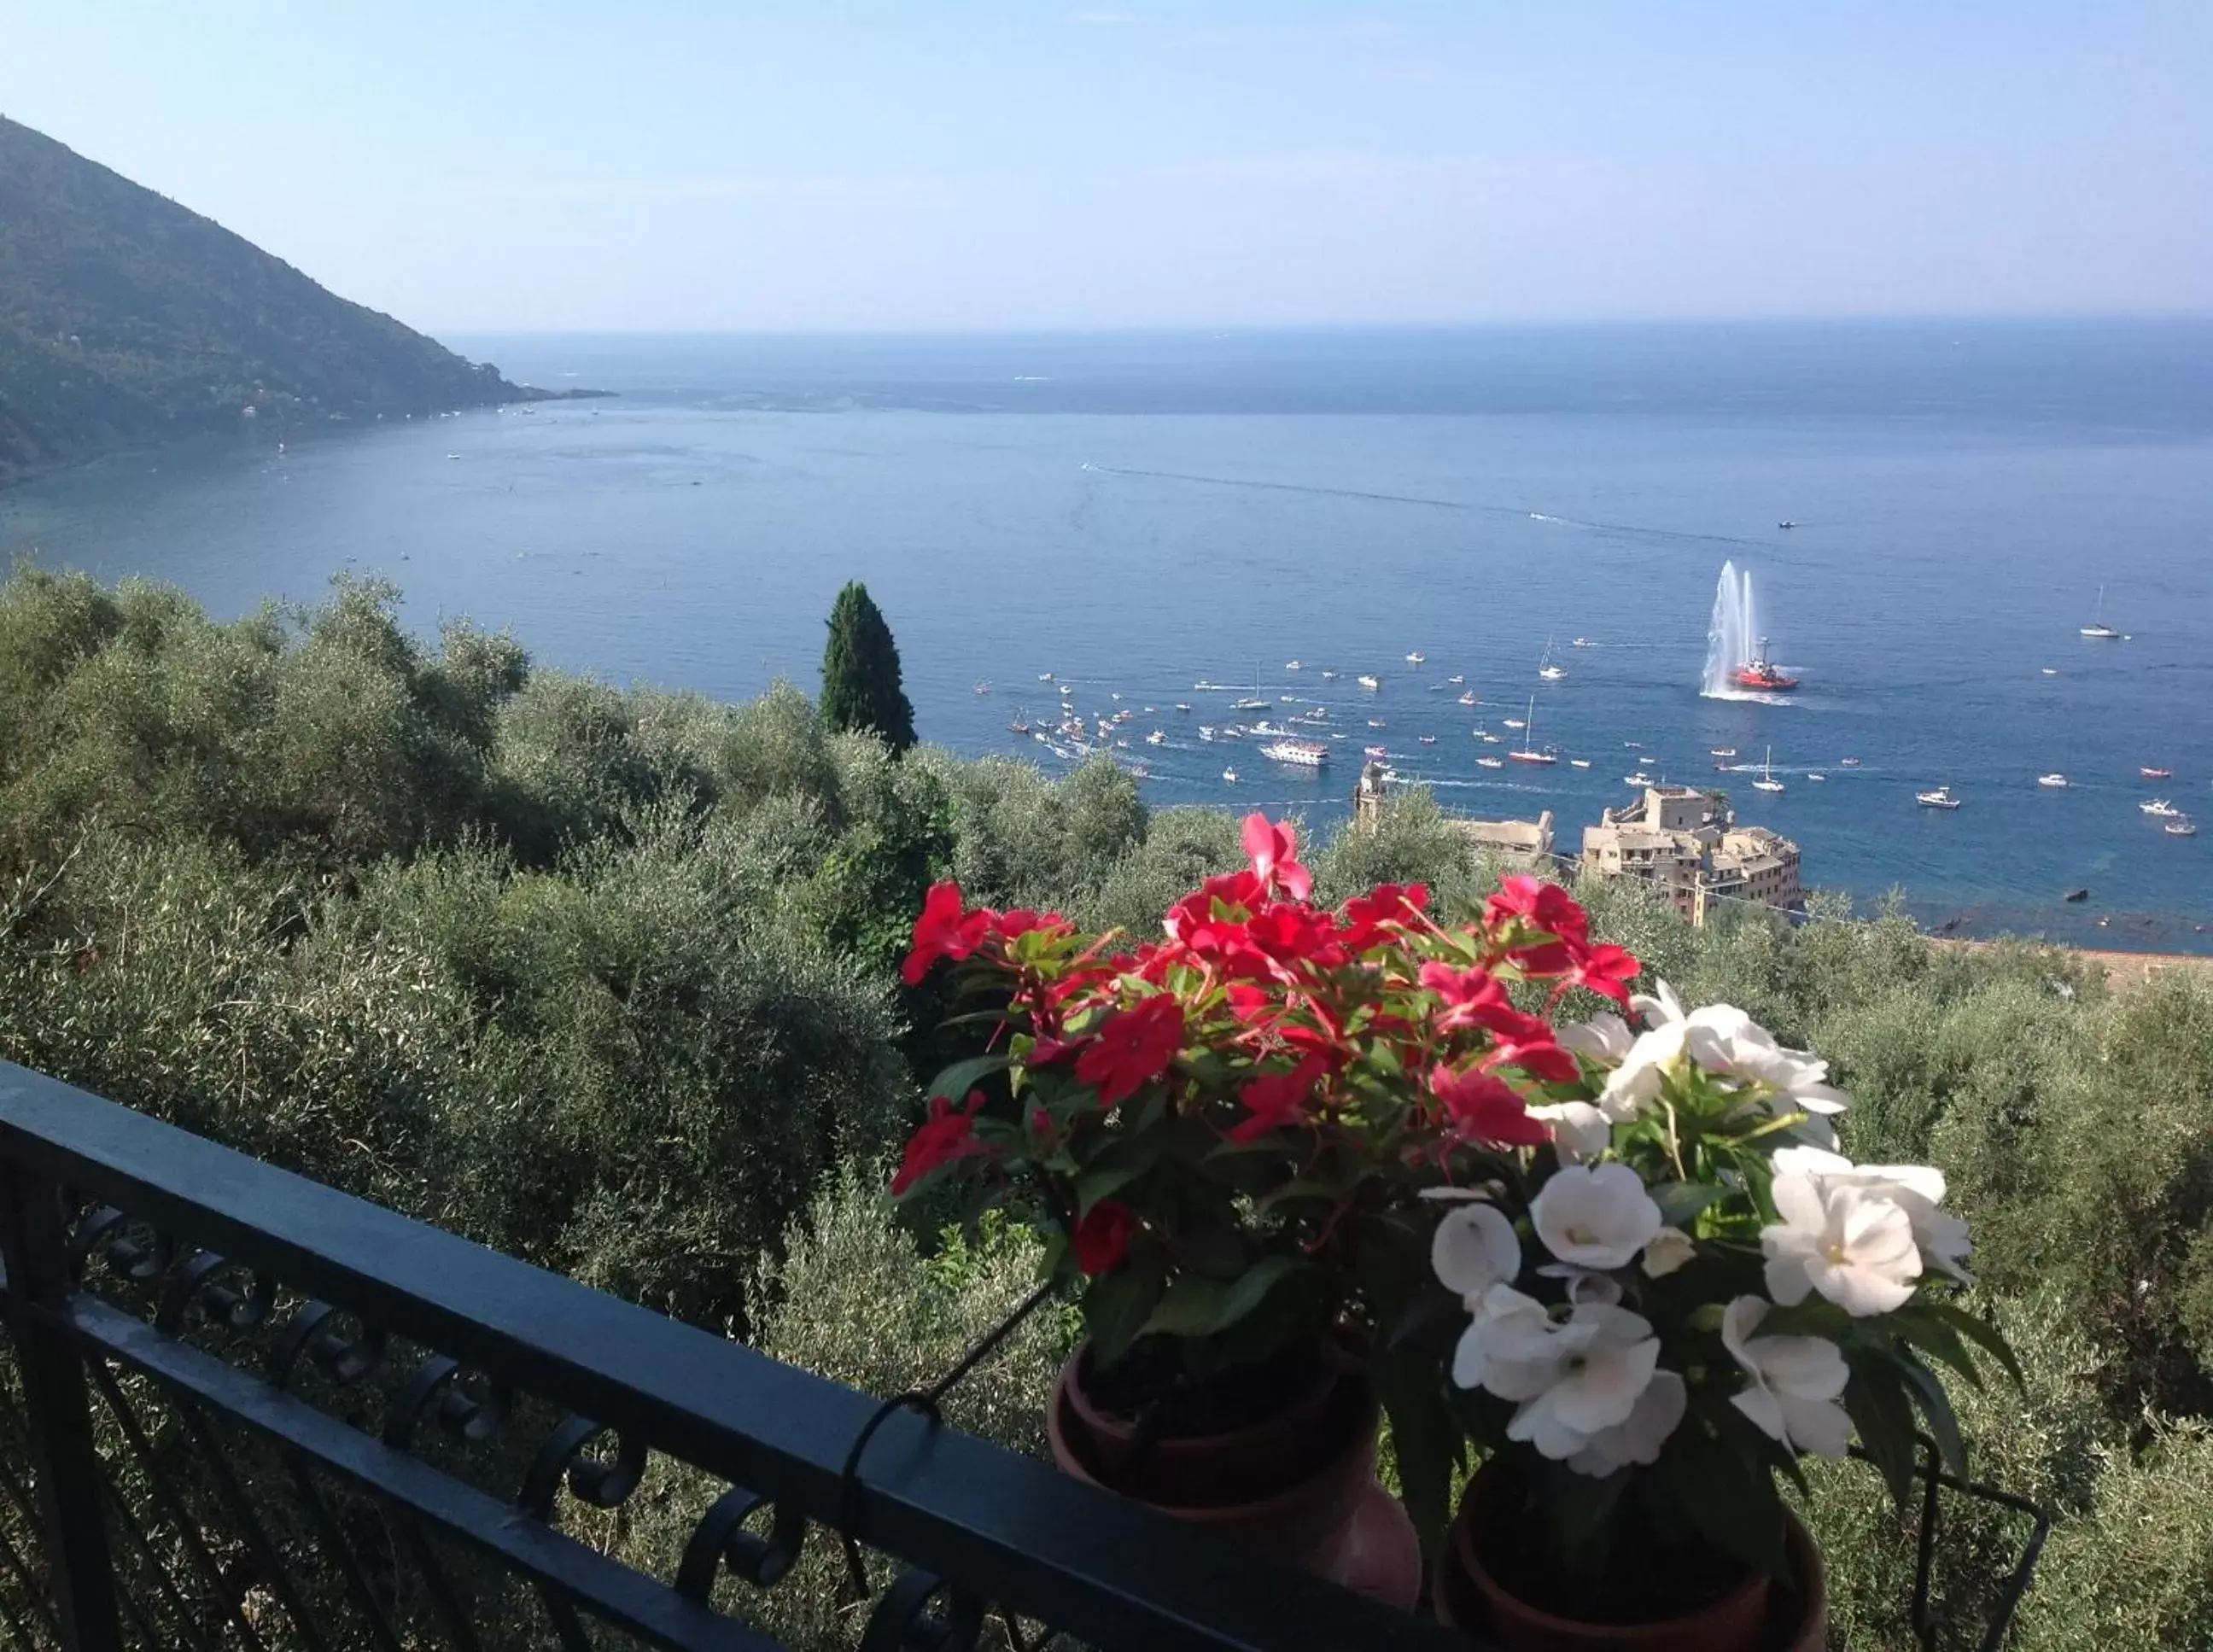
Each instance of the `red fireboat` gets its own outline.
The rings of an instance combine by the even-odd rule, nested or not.
[[[1766,692],[1788,692],[1795,690],[1800,685],[1800,679],[1784,674],[1766,658],[1767,639],[1763,637],[1753,659],[1740,667],[1732,675],[1732,681],[1740,687]]]

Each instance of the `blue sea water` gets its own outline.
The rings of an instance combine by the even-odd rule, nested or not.
[[[115,459],[0,494],[0,547],[54,564],[174,580],[225,615],[276,594],[313,600],[339,570],[390,576],[418,627],[460,613],[514,631],[549,663],[737,698],[783,676],[814,686],[829,600],[847,578],[865,579],[894,626],[924,736],[963,751],[1054,759],[1005,724],[1055,710],[1063,681],[1091,713],[1156,706],[1125,727],[1149,800],[1295,809],[1316,825],[1341,814],[1368,743],[1453,808],[1490,816],[1554,810],[1570,844],[1636,771],[1729,785],[1741,815],[1799,839],[1809,881],[1869,902],[1899,886],[1923,917],[2126,946],[2206,948],[2213,893],[2213,322],[1794,324],[1277,333],[890,338],[513,337],[449,341],[522,381],[619,397],[331,430],[277,451],[273,432]],[[1697,692],[1716,574],[1725,558],[1753,570],[1775,655],[1805,683],[1786,704],[1711,701]],[[1317,777],[1195,736],[1253,686],[1283,710],[1331,705],[1341,755]],[[1485,771],[1470,729],[1522,716],[1533,696],[1538,736],[1592,768]],[[1779,797],[1714,772],[1710,747],[1732,746],[1789,783]],[[2204,838],[2171,838],[2136,806],[2153,792],[2209,817]],[[1913,792],[1944,783],[1966,800],[1951,814],[1917,809]],[[2125,643],[2082,640],[2100,591]],[[1538,681],[1547,638],[1568,678]],[[2172,767],[2173,780],[2147,788],[2139,764]]]

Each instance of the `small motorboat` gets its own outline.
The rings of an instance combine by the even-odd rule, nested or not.
[[[1592,765],[1592,761],[1588,759],[1569,759],[1571,767],[1586,770],[1589,769]]]
[[[1054,674],[1049,671],[1045,673],[1039,674],[1037,680],[1041,682],[1049,682],[1054,680]]]
[[[1486,769],[1503,769],[1504,765],[1503,759],[1482,755],[1476,759],[1478,765]]]
[[[1539,674],[1543,680],[1554,681],[1564,680],[1567,674],[1565,668],[1555,664],[1549,664],[1540,668]]]
[[[1480,704],[1478,697],[1470,691],[1462,693],[1459,698],[1459,703],[1463,705],[1472,706]]]
[[[1358,686],[1363,688],[1372,692],[1379,690],[1381,685],[1378,678],[1371,674],[1361,674],[1356,680]]]
[[[2166,780],[2173,777],[2173,771],[2169,768],[2153,766],[2140,766],[2139,771],[2140,777],[2147,780]]]
[[[2194,823],[2185,818],[2169,821],[2163,828],[2167,835],[2180,837],[2194,837],[2198,830]]]
[[[1363,748],[1364,755],[1372,759],[1381,759],[1388,757],[1387,748],[1380,745],[1370,745]]]
[[[1404,657],[1407,663],[1417,666],[1426,662],[1426,655],[1417,650],[1407,653]]]
[[[1794,520],[1784,520],[1778,522],[1778,528],[1783,530],[1794,529],[1796,525]]]
[[[1147,744],[1154,746],[1161,746],[1166,743],[1166,736],[1164,731],[1157,728],[1146,734],[1145,740]]]
[[[1195,709],[1188,703],[1176,703],[1173,708],[1175,712],[1181,714],[1189,714]]]
[[[2040,674],[2046,677],[2057,677],[2061,674],[2058,668],[2047,667],[2040,668]]]
[[[1226,767],[1222,772],[1222,778],[1224,783],[1231,784],[1236,783],[1238,779],[1237,772],[1234,767]]]
[[[1216,731],[1213,726],[1201,724],[1197,730],[1201,741],[1212,742],[1215,739]]]
[[[1861,760],[1856,757],[1847,756],[1840,759],[1840,766],[1847,768],[1856,768],[1860,766]]]
[[[1526,728],[1527,723],[1525,720],[1521,720],[1508,718],[1503,720],[1503,726],[1510,729],[1521,730]]]
[[[1633,787],[1643,788],[1651,785],[1653,777],[1640,770],[1624,778],[1624,783]]]
[[[1731,747],[1711,748],[1710,754],[1716,758],[1725,759],[1734,758],[1737,754],[1737,748]]]
[[[1577,649],[1588,649],[1594,646],[1590,640],[1585,637],[1579,637],[1572,639],[1571,646]]]
[[[1815,771],[1808,771],[1805,777],[1808,781],[1813,783],[1825,783],[1827,777],[1826,773]]]
[[[1436,736],[1426,734],[1417,736],[1418,742],[1425,746],[1435,745],[1436,741]]]
[[[2138,804],[2141,812],[2154,817],[2176,819],[2181,818],[2185,813],[2167,800],[2155,798],[2143,801]]]
[[[994,690],[991,682],[979,680],[972,686],[972,692],[979,697],[990,695]]]
[[[2071,783],[2064,773],[2055,771],[2039,776],[2037,783],[2039,787],[2056,789],[2068,788]]]
[[[1340,674],[1334,668],[1325,668],[1320,673],[1324,680],[1334,680]]]
[[[1283,668],[1288,671],[1300,671],[1303,669],[1303,661],[1295,659],[1286,661]]]
[[[1949,810],[1960,808],[1962,800],[1951,794],[1948,785],[1916,793],[1916,803],[1921,807]]]
[[[1464,674],[1454,674],[1447,679],[1448,685],[1459,686],[1465,682]]]

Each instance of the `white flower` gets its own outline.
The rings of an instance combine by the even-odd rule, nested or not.
[[[1517,1344],[1519,1388],[1540,1374],[1545,1378],[1541,1390],[1526,1398],[1507,1428],[1508,1438],[1533,1444],[1542,1455],[1556,1460],[1571,1457],[1589,1445],[1594,1436],[1627,1421],[1655,1374],[1660,1346],[1647,1320],[1619,1307],[1588,1303],[1575,1307],[1566,1322],[1549,1322],[1542,1345],[1527,1339]]]
[[[1603,1155],[1611,1145],[1611,1123],[1600,1107],[1581,1100],[1527,1107],[1528,1115],[1545,1121],[1551,1126],[1555,1149],[1564,1164],[1575,1164]]]
[[[1665,1442],[1680,1424],[1686,1411],[1686,1387],[1681,1376],[1671,1370],[1657,1369],[1624,1422],[1593,1434],[1582,1448],[1568,1459],[1570,1467],[1586,1475],[1602,1478],[1629,1464],[1649,1465],[1656,1460]]]
[[[1661,1224],[1661,1213],[1636,1172],[1625,1165],[1613,1163],[1591,1167],[1567,1167],[1556,1171],[1537,1195],[1530,1212],[1536,1232],[1552,1254],[1561,1261],[1585,1269],[1606,1270],[1626,1265],[1652,1238]]]
[[[1509,1400],[1524,1400],[1542,1393],[1552,1377],[1555,1359],[1552,1341],[1552,1326],[1544,1305],[1505,1284],[1494,1285],[1474,1307],[1474,1319],[1456,1347],[1452,1375],[1454,1384],[1463,1388],[1482,1387]]]
[[[1837,1401],[1849,1381],[1849,1368],[1834,1344],[1810,1336],[1754,1336],[1754,1332],[1769,1310],[1769,1304],[1753,1295],[1734,1298],[1724,1311],[1721,1336],[1728,1351],[1747,1375],[1747,1387],[1730,1401],[1761,1429],[1791,1450],[1839,1458],[1845,1455],[1851,1426],[1848,1414]]]
[[[1641,1265],[1642,1271],[1648,1277],[1661,1278],[1674,1271],[1695,1257],[1695,1246],[1690,1236],[1675,1227],[1661,1227],[1646,1246]]]
[[[1656,997],[1639,995],[1631,1001],[1649,1027],[1619,1064],[1600,1096],[1600,1103],[1615,1119],[1628,1117],[1658,1094],[1662,1070],[1686,1057],[1710,1075],[1742,1080],[1771,1090],[1778,1110],[1821,1114],[1844,1112],[1850,1098],[1826,1083],[1827,1064],[1808,1052],[1783,1046],[1740,1009],[1722,1003],[1686,1011],[1670,987],[1661,982]]]
[[[1771,1155],[1777,1173],[1810,1176],[1823,1187],[1856,1186],[1887,1198],[1906,1210],[1923,1264],[1969,1285],[1973,1282],[1962,1264],[1972,1249],[1965,1222],[1941,1208],[1947,1189],[1943,1173],[1931,1167],[1899,1165],[1856,1167],[1839,1155],[1810,1147],[1785,1147]]]
[[[1622,1017],[1609,1011],[1598,1013],[1588,1021],[1560,1027],[1556,1033],[1556,1042],[1573,1053],[1597,1064],[1610,1066],[1619,1064],[1633,1045],[1635,1035]]]
[[[1434,1272],[1446,1288],[1460,1296],[1471,1313],[1476,1312],[1492,1285],[1512,1283],[1521,1269],[1521,1247],[1510,1221],[1496,1207],[1481,1202],[1455,1204],[1440,1222],[1432,1237],[1431,1260]]]
[[[1790,1307],[1802,1301],[1812,1289],[1856,1317],[1890,1312],[1906,1302],[1923,1269],[1908,1213],[1896,1200],[1861,1186],[1826,1185],[1821,1178],[1788,1173],[1774,1179],[1773,1197],[1782,1222],[1763,1228],[1761,1236],[1768,1291],[1777,1302]]]

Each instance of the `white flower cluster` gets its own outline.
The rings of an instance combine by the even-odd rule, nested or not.
[[[1758,1333],[1773,1305],[1795,1306],[1816,1291],[1855,1317],[1890,1312],[1907,1301],[1925,1268],[1966,1283],[1966,1227],[1942,1208],[1942,1174],[1927,1167],[1856,1167],[1836,1153],[1828,1117],[1846,1108],[1850,1098],[1828,1085],[1826,1063],[1779,1045],[1741,1011],[1722,1004],[1687,1012],[1663,983],[1656,997],[1634,1000],[1648,1027],[1639,1034],[1610,1013],[1561,1031],[1558,1042],[1608,1073],[1595,1104],[1573,1101],[1530,1110],[1552,1123],[1560,1166],[1543,1184],[1527,1214],[1547,1258],[1536,1271],[1565,1282],[1566,1308],[1556,1312],[1515,1287],[1524,1266],[1521,1241],[1507,1214],[1478,1197],[1466,1196],[1442,1221],[1433,1239],[1432,1268],[1472,1316],[1454,1351],[1453,1381],[1516,1404],[1507,1435],[1594,1477],[1655,1460],[1687,1410],[1685,1377],[1658,1364],[1661,1344],[1649,1320],[1622,1305],[1632,1269],[1654,1280],[1677,1271],[1698,1253],[1691,1236],[1670,1226],[1633,1167],[1606,1161],[1613,1125],[1633,1119],[1661,1098],[1667,1079],[1688,1062],[1776,1116],[1801,1112],[1822,1145],[1785,1145],[1772,1155],[1777,1222],[1761,1230],[1768,1296],[1737,1295],[1722,1309],[1721,1339],[1743,1377],[1730,1403],[1791,1451],[1841,1457],[1851,1429],[1840,1399],[1850,1374],[1838,1346],[1820,1337]]]

